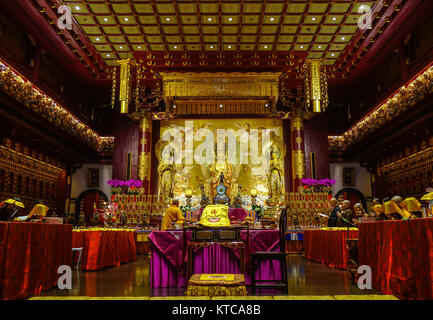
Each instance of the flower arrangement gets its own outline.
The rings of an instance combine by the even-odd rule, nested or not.
[[[143,186],[143,182],[139,180],[135,180],[133,179],[125,181],[125,180],[114,179],[112,180],[107,181],[107,184],[114,188],[124,187],[131,188],[140,188]]]
[[[328,186],[328,187],[333,185],[337,182],[335,181],[337,180],[325,178],[327,179],[302,179],[301,181],[303,185],[308,186]]]

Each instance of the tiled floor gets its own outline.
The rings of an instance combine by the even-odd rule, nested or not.
[[[151,289],[149,283],[149,256],[138,256],[137,261],[98,271],[81,272],[73,270],[73,281],[71,290],[52,289],[42,293],[45,297],[60,296],[101,297],[156,297],[183,296],[186,288],[169,288]],[[307,296],[311,297],[320,296],[327,296],[334,300],[338,296],[363,295],[374,295],[381,294],[373,290],[361,290],[351,281],[350,276],[347,272],[330,268],[315,262],[311,262],[301,255],[288,255],[288,268],[289,288],[288,292],[282,292],[278,290],[265,289],[257,290],[256,296]]]

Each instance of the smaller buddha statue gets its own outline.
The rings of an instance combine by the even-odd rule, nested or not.
[[[209,199],[206,195],[204,189],[204,185],[202,184],[200,184],[201,194],[200,207],[204,209],[209,203]]]
[[[242,188],[243,187],[239,185],[238,188],[237,196],[235,198],[233,202],[233,207],[238,207],[238,208],[242,207],[242,197],[240,193],[240,191]]]
[[[280,159],[281,154],[279,148],[274,144],[272,144],[270,152],[270,161],[268,177],[268,185],[269,197],[268,201],[269,205],[271,205],[278,202],[283,193],[283,170]]]
[[[174,152],[172,150],[171,155],[163,153],[163,160],[160,164],[158,168],[159,179],[160,183],[159,190],[160,190],[160,194],[164,200],[168,200],[173,198],[174,178],[176,172],[174,164],[169,161],[171,156],[173,156]]]
[[[226,182],[224,177],[224,173],[222,172],[221,171],[219,179],[219,183],[216,187],[216,190],[217,194],[214,198],[213,200],[214,204],[220,204],[229,206],[230,204],[230,199],[227,195],[227,188],[225,184],[224,183]]]

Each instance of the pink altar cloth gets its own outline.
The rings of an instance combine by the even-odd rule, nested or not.
[[[149,237],[151,244],[151,254],[150,277],[151,287],[155,288],[170,287],[182,287],[186,285],[184,270],[186,263],[186,257],[182,262],[182,231],[153,231]],[[240,273],[239,256],[239,250],[232,249],[223,247],[217,243],[214,243],[209,246],[195,250],[194,257],[194,273]],[[278,230],[250,230],[249,240],[250,238],[249,248],[251,254],[257,251],[279,251],[279,234]],[[256,279],[269,280],[276,280],[280,279],[281,273],[280,263],[277,261],[262,261],[256,271]],[[247,284],[251,284],[250,271],[249,265],[247,263],[245,278]],[[246,231],[241,231],[242,240],[246,241],[247,236]],[[191,238],[191,233],[187,231],[187,243]]]

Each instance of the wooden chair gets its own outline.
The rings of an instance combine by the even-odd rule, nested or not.
[[[287,225],[287,214],[288,206],[281,212],[279,223],[279,237],[280,251],[272,252],[256,252],[251,254],[251,274],[253,293],[256,291],[256,287],[269,288],[275,288],[287,290],[288,289],[287,270],[287,265],[286,260],[287,254],[285,251],[285,236]],[[278,260],[281,265],[281,280],[258,280],[255,278],[256,270],[256,264],[267,260]]]

